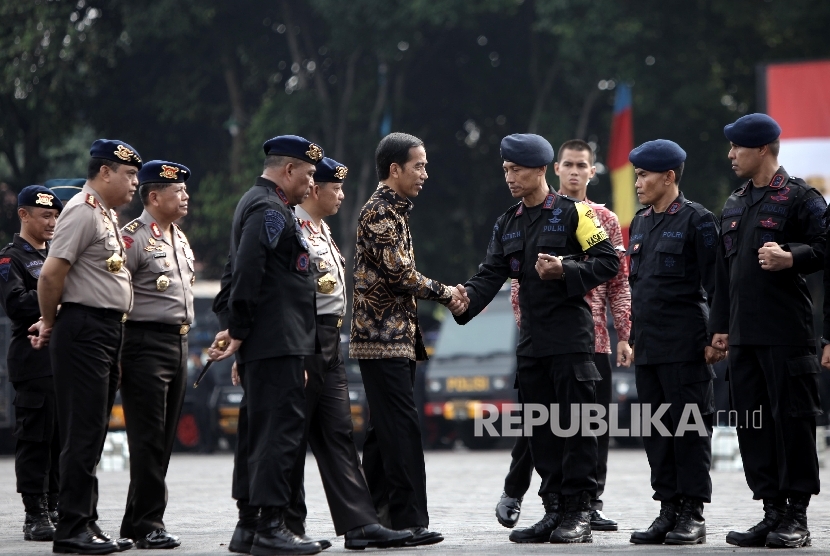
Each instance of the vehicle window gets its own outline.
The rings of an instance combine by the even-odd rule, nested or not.
[[[478,357],[516,352],[517,329],[510,304],[509,295],[499,294],[484,311],[464,326],[457,325],[449,313],[441,327],[441,331],[435,349],[435,359],[469,356]]]

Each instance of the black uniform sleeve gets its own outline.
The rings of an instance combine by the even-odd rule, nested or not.
[[[497,220],[491,240],[484,261],[480,264],[478,272],[466,282],[465,287],[470,299],[470,303],[466,312],[454,318],[458,324],[464,325],[477,315],[490,303],[507,279],[510,271],[508,261],[505,256],[501,239],[498,233],[503,224],[504,215]]]
[[[4,255],[0,255],[0,259],[10,258],[8,262],[2,264],[8,264],[8,273],[4,281],[3,277],[4,273],[0,274],[0,293],[4,310],[9,318],[14,321],[35,323],[40,318],[40,311],[38,303],[37,290],[27,290],[24,281],[25,269],[19,261],[10,255],[8,250]]]
[[[715,279],[713,300],[710,304],[710,313],[708,327],[709,335],[720,334],[728,334],[729,330],[730,301],[729,284],[729,262],[726,256],[726,252],[722,241],[719,236],[716,243],[716,251],[714,265],[714,281]],[[718,231],[723,223],[716,221]]]
[[[566,259],[562,261],[567,294],[571,297],[579,296],[583,297],[592,289],[616,276],[619,270],[619,257],[599,221],[589,206],[584,203],[575,203],[577,223],[576,228],[576,237],[579,243],[587,257],[578,259]]]
[[[696,256],[702,284],[707,294],[707,303],[711,309],[715,295],[717,280],[717,251],[719,243],[719,227],[712,212],[707,211],[703,214],[698,213],[692,220],[695,242]]]
[[[804,238],[804,243],[789,243],[781,245],[782,249],[792,252],[793,258],[793,265],[792,269],[801,274],[809,274],[824,269],[825,236],[825,220],[824,215],[828,205],[818,191],[813,188],[808,188],[804,196],[802,202],[798,203],[797,226]]]
[[[220,282],[220,291],[214,299],[212,308],[219,321],[221,330],[228,329],[229,312],[229,308],[228,304],[229,300],[232,275],[232,270],[231,257],[229,253]]]
[[[826,339],[830,337],[830,258],[825,257],[824,264],[824,273],[823,277],[824,291],[823,318],[823,330],[822,337]],[[825,231],[825,246],[826,252],[830,252],[830,229]],[[825,211],[825,223],[830,216],[830,207]]]
[[[277,240],[274,236],[274,230],[266,220],[266,211],[269,207],[264,203],[258,203],[251,206],[243,216],[242,228],[232,273],[228,304],[229,311],[228,320],[228,328],[230,336],[235,339],[244,340],[248,335],[253,325],[253,320],[260,294],[261,286],[265,271],[267,252]],[[283,231],[280,229],[277,235]]]

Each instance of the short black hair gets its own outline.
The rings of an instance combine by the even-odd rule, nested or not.
[[[561,163],[562,154],[564,150],[584,151],[588,151],[590,155],[590,161],[592,165],[595,163],[595,154],[590,144],[580,139],[572,139],[563,143],[558,150],[557,161]]]
[[[770,152],[770,154],[776,157],[779,155],[780,149],[780,139],[776,139],[776,140],[768,144],[767,146]]]
[[[174,184],[170,182],[150,182],[141,185],[139,189],[139,194],[143,205],[147,205],[149,198],[149,193],[153,191],[161,191]]]
[[[121,165],[117,162],[102,158],[92,157],[88,165],[87,176],[89,180],[96,178],[99,173],[102,166],[106,166],[116,172]]]
[[[382,139],[379,143],[375,153],[376,163],[376,170],[378,178],[381,181],[388,179],[390,174],[390,168],[393,163],[403,167],[410,159],[410,149],[424,145],[422,140],[412,135],[399,132],[393,132]]]
[[[670,170],[674,172],[675,176],[675,185],[679,185],[682,177],[685,165],[685,161],[677,167]]]
[[[281,155],[266,155],[263,165],[263,169],[274,168],[279,168],[291,162],[304,162],[289,156]]]

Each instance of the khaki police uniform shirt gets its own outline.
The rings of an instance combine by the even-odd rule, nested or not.
[[[61,299],[62,303],[72,302],[95,308],[111,309],[126,313],[132,309],[133,293],[130,273],[124,263],[126,254],[118,228],[115,211],[106,207],[98,194],[87,183],[77,195],[67,202],[57,221],[54,238],[50,245],[49,258],[62,258],[72,265],[67,275]]]
[[[174,223],[170,241],[165,236],[163,232],[148,211],[144,210],[140,216],[123,227],[121,231],[128,254],[127,267],[131,273],[135,298],[133,308],[128,317],[130,321],[153,322],[168,324],[192,324],[194,315],[192,286],[195,281],[193,253],[184,234],[178,226]]]
[[[345,315],[346,299],[346,292],[344,278],[344,269],[345,261],[333,239],[328,225],[322,220],[320,229],[316,226],[308,213],[300,206],[295,206],[295,213],[300,221],[302,232],[309,246],[310,266],[314,279],[316,290],[316,310],[318,315],[336,315],[341,316]]]

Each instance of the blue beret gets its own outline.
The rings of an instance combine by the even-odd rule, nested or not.
[[[324,157],[324,152],[322,148],[302,137],[293,135],[284,135],[271,138],[263,144],[263,148],[266,155],[286,156],[298,159],[314,164],[319,163]]]
[[[90,156],[94,158],[100,158],[117,162],[121,164],[131,165],[141,169],[142,163],[141,157],[138,152],[128,144],[118,140],[98,139],[92,145],[90,149]]]
[[[153,160],[145,163],[139,171],[138,174],[139,183],[142,185],[146,183],[181,183],[185,182],[190,178],[191,174],[190,170],[185,166],[177,163],[159,160]]]
[[[78,178],[74,179],[52,179],[44,181],[44,186],[52,190],[53,193],[63,202],[70,200],[75,195],[80,192],[86,180],[82,178]]]
[[[521,166],[532,168],[540,167],[548,165],[554,160],[554,151],[550,143],[541,136],[533,134],[513,134],[503,138],[500,148],[500,152],[503,160],[512,162]]]
[[[346,178],[348,171],[347,167],[332,159],[327,157],[326,157],[316,165],[314,177],[315,182],[324,183],[342,183]]]
[[[653,172],[663,172],[677,168],[686,160],[686,152],[675,142],[663,139],[659,139],[644,143],[632,150],[629,155],[629,159],[635,168]]]
[[[37,207],[51,209],[57,209],[59,212],[63,210],[63,205],[60,199],[50,189],[40,185],[31,185],[22,189],[18,196],[18,207]]]
[[[781,135],[781,129],[778,123],[766,114],[758,113],[754,113],[743,116],[733,123],[729,124],[724,127],[724,134],[728,140],[736,145],[752,148],[759,147],[772,143]]]

